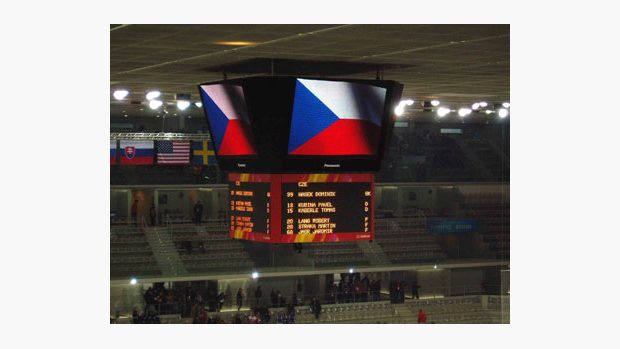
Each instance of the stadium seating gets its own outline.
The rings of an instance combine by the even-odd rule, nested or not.
[[[142,228],[124,225],[126,226],[111,226],[110,247],[111,277],[132,276],[160,275],[161,271],[154,258],[153,253]]]
[[[433,237],[426,230],[426,220],[423,216],[419,218],[395,219],[377,219],[375,227],[376,231],[375,236],[376,241],[381,247],[386,256],[394,263],[434,262],[445,259],[445,255],[441,250],[440,246],[436,244]]]

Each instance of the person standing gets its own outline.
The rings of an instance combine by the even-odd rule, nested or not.
[[[418,323],[421,324],[425,324],[427,319],[426,315],[423,309],[419,309],[418,316]]]
[[[156,222],[156,210],[154,202],[151,206],[149,211],[150,223],[151,226],[155,226]]]
[[[243,296],[242,292],[242,288],[239,288],[236,296],[236,300],[238,308],[238,310],[239,312],[242,304]]]
[[[138,224],[137,220],[138,208],[138,201],[136,198],[133,203],[131,207],[131,221],[134,226],[137,226]]]
[[[412,283],[412,299],[419,299],[419,290],[420,286],[418,285],[416,280],[415,279]]]
[[[195,224],[197,225],[201,224],[201,219],[203,210],[203,206],[200,200],[198,200],[194,206],[194,216]]]
[[[262,290],[260,284],[255,291],[256,304],[257,306],[260,305],[260,299],[262,296]]]

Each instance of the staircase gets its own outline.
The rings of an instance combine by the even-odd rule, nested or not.
[[[382,249],[380,245],[374,242],[360,241],[357,246],[363,251],[365,257],[370,261],[371,265],[391,265],[392,263]]]
[[[175,276],[186,275],[187,272],[171,238],[171,231],[166,227],[146,227],[144,230],[146,238],[150,246],[154,256],[164,276]]]

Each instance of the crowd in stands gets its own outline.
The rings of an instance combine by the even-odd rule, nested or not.
[[[138,324],[154,324],[161,323],[160,316],[179,314],[184,318],[191,318],[192,323],[197,324],[239,323],[250,324],[270,323],[289,324],[295,324],[296,306],[301,304],[296,293],[292,293],[289,303],[279,290],[272,289],[270,293],[270,306],[261,301],[263,290],[260,285],[254,290],[255,304],[248,313],[240,312],[242,305],[249,303],[245,296],[243,289],[239,288],[236,296],[236,312],[229,317],[222,316],[220,312],[226,303],[231,297],[223,292],[216,294],[207,290],[199,292],[189,286],[166,288],[163,283],[156,283],[145,291],[143,295],[145,306],[142,312],[135,309],[132,315],[132,322]],[[344,274],[338,283],[333,283],[324,298],[325,304],[381,301],[381,280],[371,280],[365,275],[362,279],[359,273]],[[403,303],[406,284],[400,280],[390,281],[390,302],[395,303]],[[308,304],[312,313],[318,321],[321,315],[322,309],[321,297],[313,297]],[[419,298],[417,282],[413,281],[411,286],[413,298]],[[422,310],[419,320],[425,321],[425,315]],[[278,308],[273,313],[270,309]],[[115,318],[111,318],[111,322],[115,322]]]
[[[376,301],[380,300],[381,280],[369,280],[368,277],[360,278],[360,274],[350,274],[353,276],[348,278],[344,277],[336,284],[329,286],[325,299],[326,304],[342,303],[359,302]]]

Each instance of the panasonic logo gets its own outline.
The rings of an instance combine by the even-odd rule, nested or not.
[[[329,168],[336,168],[340,167],[340,164],[324,164],[324,167]]]
[[[246,167],[246,164],[237,163],[237,166],[240,167]]]

